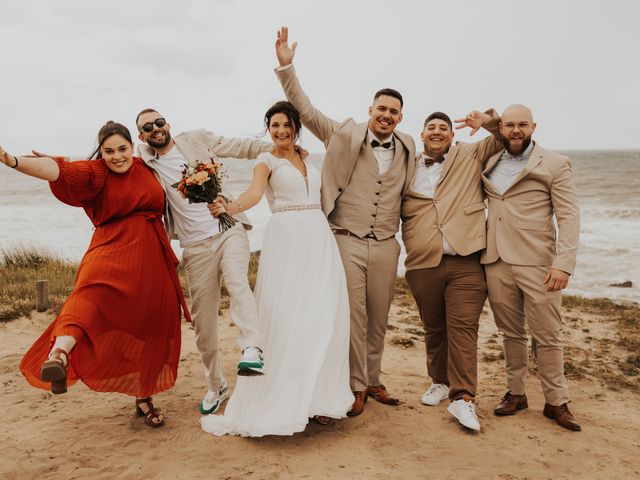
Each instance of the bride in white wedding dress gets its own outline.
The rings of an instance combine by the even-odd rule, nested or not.
[[[273,152],[261,154],[257,159],[251,186],[231,204],[219,199],[211,209],[217,216],[225,210],[232,215],[256,205],[265,192],[272,213],[264,237],[255,292],[264,347],[269,354],[265,375],[258,378],[238,377],[236,387],[223,415],[207,415],[200,420],[203,431],[216,435],[230,434],[257,437],[268,435],[291,435],[304,430],[311,417],[326,425],[330,418],[344,418],[354,400],[349,383],[349,310],[345,274],[336,242],[320,206],[320,172],[300,156],[294,146],[301,127],[298,113],[290,102],[275,103],[265,115],[265,124],[275,145]]]

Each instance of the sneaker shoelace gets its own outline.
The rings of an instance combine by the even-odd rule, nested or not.
[[[440,391],[441,390],[443,390],[443,386],[440,384],[435,384],[431,385],[427,392],[427,395],[431,395]]]
[[[215,401],[217,396],[218,396],[216,392],[213,392],[209,391],[206,395],[204,401],[205,402],[213,402]]]
[[[468,412],[473,418],[477,420],[477,416],[473,402],[463,400],[464,404],[464,406],[468,411]]]

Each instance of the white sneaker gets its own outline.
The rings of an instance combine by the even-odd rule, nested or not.
[[[451,402],[447,410],[465,427],[475,431],[480,431],[480,425],[475,409],[475,404],[472,398],[466,395],[462,398]]]
[[[241,359],[237,368],[237,374],[241,376],[249,376],[264,375],[264,363],[262,350],[257,347],[249,346],[243,350]]]
[[[226,378],[223,383],[217,391],[208,391],[200,405],[200,413],[205,414],[212,414],[218,411],[222,404],[229,396],[228,389]]]
[[[447,399],[449,395],[449,387],[444,384],[432,384],[429,388],[421,398],[421,403],[425,405],[434,406],[438,405],[441,401]]]

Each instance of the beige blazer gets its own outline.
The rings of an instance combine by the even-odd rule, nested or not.
[[[509,189],[500,195],[487,177],[502,156],[502,150],[490,158],[483,174],[483,183],[488,199],[488,216],[487,247],[482,256],[482,263],[488,264],[496,262],[499,258],[510,264],[530,266],[547,266],[572,274],[574,269],[580,230],[579,208],[569,158],[542,148],[536,143],[526,166]],[[554,224],[554,216],[557,223],[557,232]]]
[[[344,188],[349,182],[362,146],[367,133],[368,123],[357,123],[351,118],[342,122],[338,122],[328,117],[313,106],[298,81],[293,64],[286,67],[275,70],[287,98],[299,111],[303,125],[315,136],[325,144],[326,152],[322,172],[321,202],[323,211],[328,217],[333,210],[336,200]],[[408,172],[413,172],[415,163],[415,145],[413,139],[408,135],[395,130],[394,137],[405,147],[406,155],[407,174],[403,181],[403,195],[409,187],[411,176]]]
[[[492,135],[479,142],[470,144],[458,142],[450,148],[443,163],[441,176],[434,193],[434,198],[428,198],[409,189],[402,199],[402,235],[407,255],[405,262],[406,270],[430,268],[440,265],[443,253],[443,234],[457,254],[465,256],[484,249],[486,245],[486,229],[484,196],[482,185],[482,168],[487,159],[503,148],[502,142]],[[494,110],[486,112],[493,116],[493,122],[486,128],[492,132],[498,133],[499,118]]]
[[[204,161],[214,158],[242,158],[255,159],[259,153],[271,151],[274,144],[255,139],[225,138],[203,129],[180,133],[174,138],[175,144],[191,167],[197,161]],[[154,169],[154,164],[157,160],[157,156],[154,150],[146,144],[139,144],[138,149],[139,155],[143,160],[153,171],[162,187],[166,190],[158,172]],[[177,238],[172,212],[167,201],[165,200],[164,224],[169,238]],[[251,225],[245,214],[241,213],[233,216],[242,223],[246,229],[252,229]],[[223,184],[222,194],[229,199],[233,199]],[[175,178],[176,183],[181,179]]]

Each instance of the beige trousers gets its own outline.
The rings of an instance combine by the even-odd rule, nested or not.
[[[346,275],[350,310],[350,383],[353,391],[363,391],[369,386],[381,385],[380,377],[382,356],[390,306],[393,297],[400,247],[395,237],[380,241],[373,239],[359,239],[358,237],[336,234],[335,236],[341,255]]]
[[[183,261],[185,265],[191,300],[191,314],[195,329],[196,344],[201,355],[205,370],[205,379],[209,390],[216,391],[224,381],[219,354],[218,339],[218,312],[220,300],[221,275],[230,294],[230,318],[240,329],[238,344],[242,349],[248,346],[262,347],[258,324],[255,297],[249,286],[247,277],[250,254],[247,234],[243,226],[239,223],[227,231],[185,247],[183,251]]]
[[[528,346],[525,321],[528,325],[531,333],[538,343],[537,352],[537,363],[546,403],[556,406],[568,402],[568,389],[564,374],[563,347],[561,337],[561,291],[547,292],[544,280],[549,268],[541,266],[520,266],[507,263],[499,259],[496,263],[485,265],[488,288],[488,295],[496,324],[503,336],[507,375],[507,388],[512,394],[520,395],[525,393],[525,381],[527,372]]]

